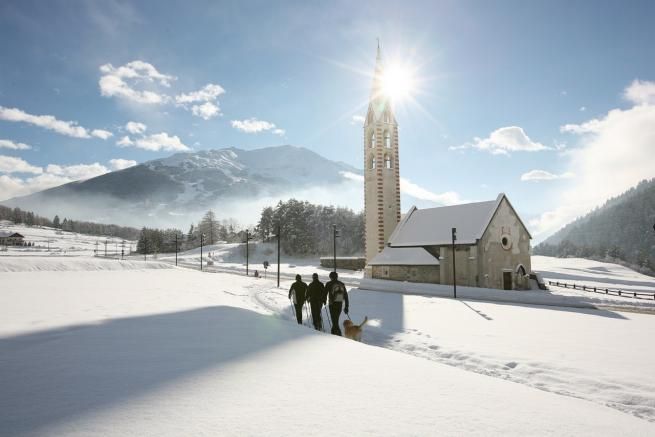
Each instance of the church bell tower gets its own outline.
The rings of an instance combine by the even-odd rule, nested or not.
[[[377,254],[383,250],[391,234],[400,220],[400,192],[398,156],[398,126],[394,115],[390,97],[385,94],[383,84],[384,70],[379,43],[378,41],[376,64],[368,109],[364,125],[365,213],[365,250],[367,262],[371,261]]]

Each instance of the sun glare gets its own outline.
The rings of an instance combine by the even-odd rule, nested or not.
[[[382,79],[383,92],[393,100],[398,101],[408,98],[413,94],[415,86],[413,74],[409,68],[399,65],[390,65],[385,68],[385,73]]]

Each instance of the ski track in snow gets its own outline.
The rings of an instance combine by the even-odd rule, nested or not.
[[[447,349],[440,345],[438,339],[417,329],[404,329],[398,333],[376,325],[375,329],[365,329],[363,342],[373,346],[381,347],[477,373],[514,382],[552,393],[586,400],[606,406],[651,422],[655,422],[655,387],[629,383],[606,376],[602,379],[586,377],[581,369],[554,366],[538,361],[509,360],[462,350]],[[256,284],[250,287],[250,297],[258,308],[291,322],[295,322],[295,317],[284,290],[276,289],[262,290]],[[305,320],[305,312],[303,312],[303,322],[305,326],[310,327]],[[326,316],[325,310],[323,316],[324,324]],[[324,329],[329,332],[327,324]]]

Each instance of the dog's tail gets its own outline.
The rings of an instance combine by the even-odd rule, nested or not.
[[[368,318],[366,315],[365,318],[363,322],[359,325],[359,329],[360,328],[365,324],[368,322]]]

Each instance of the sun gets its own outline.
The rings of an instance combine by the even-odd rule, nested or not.
[[[412,69],[400,64],[394,64],[386,66],[384,74],[382,78],[382,90],[385,95],[396,101],[404,100],[412,96],[415,90],[415,81]]]

